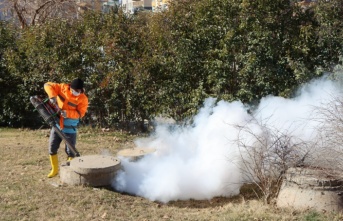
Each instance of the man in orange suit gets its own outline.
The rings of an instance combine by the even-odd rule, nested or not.
[[[44,84],[44,88],[49,98],[51,103],[58,106],[60,110],[60,120],[59,125],[60,129],[66,136],[71,145],[75,146],[76,142],[77,131],[77,127],[81,118],[86,114],[88,106],[88,98],[84,92],[84,82],[79,78],[75,78],[70,84],[62,83],[58,83],[48,82]],[[49,178],[56,176],[58,173],[58,159],[57,152],[62,141],[62,139],[57,133],[53,127],[50,132],[49,145],[49,150],[51,166],[52,167],[51,171],[48,175]],[[67,161],[69,161],[75,156],[66,143],[65,149],[67,156],[68,154]]]

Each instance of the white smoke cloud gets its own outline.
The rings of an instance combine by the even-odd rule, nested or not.
[[[255,117],[261,121],[268,119],[268,125],[271,127],[283,132],[287,130],[287,133],[290,133],[294,136],[300,138],[305,141],[310,141],[317,135],[318,121],[314,120],[317,108],[326,105],[332,101],[333,97],[338,95],[341,91],[341,90],[337,82],[331,81],[323,77],[323,78],[315,80],[305,85],[299,89],[295,98],[291,99],[287,99],[279,97],[271,96],[261,99],[258,109],[255,114]]]
[[[255,124],[249,124],[254,119],[266,122],[270,128],[274,128],[278,131],[290,133],[296,138],[309,141],[316,138],[316,126],[318,122],[311,120],[311,115],[315,106],[325,105],[333,95],[337,95],[341,91],[335,82],[323,79],[313,81],[300,89],[298,95],[293,99],[270,96],[262,99],[258,108],[249,114],[247,108],[240,101],[230,102],[221,101],[217,102],[214,98],[207,98],[203,106],[193,120],[193,124],[188,126],[181,126],[166,124],[158,125],[154,134],[149,137],[136,140],[136,146],[143,148],[155,148],[156,152],[146,155],[143,159],[133,162],[121,157],[123,169],[117,176],[112,186],[117,190],[141,196],[154,201],[168,202],[174,200],[199,199],[210,199],[216,196],[232,196],[238,194],[241,186],[245,181],[240,169],[241,159],[241,151],[236,142],[238,138],[243,139],[237,126],[249,126],[257,135],[262,130]],[[256,137],[246,134],[243,141],[253,144]]]

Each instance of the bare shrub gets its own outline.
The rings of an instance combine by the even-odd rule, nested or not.
[[[255,119],[253,119],[244,126],[235,126],[239,131],[237,140],[235,141],[239,146],[242,162],[241,170],[244,175],[247,182],[251,182],[258,186],[258,187],[262,193],[262,198],[265,203],[270,203],[273,198],[277,195],[284,177],[283,175],[289,167],[303,166],[305,158],[309,155],[309,149],[304,141],[290,135],[291,133],[281,131]]]
[[[317,150],[313,157],[312,166],[324,168],[328,169],[328,171],[339,172],[343,171],[343,101],[342,97],[336,96],[332,96],[332,99],[325,106],[317,107],[316,110],[316,119],[319,123],[318,131],[320,131],[320,142],[316,148]]]

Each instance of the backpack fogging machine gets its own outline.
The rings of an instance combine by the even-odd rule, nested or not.
[[[45,122],[55,130],[62,140],[66,141],[65,142],[68,146],[70,150],[74,153],[76,157],[79,157],[80,155],[75,146],[71,144],[66,135],[60,130],[59,123],[59,116],[61,111],[58,106],[51,103],[49,99],[47,99],[43,100],[43,99],[37,96],[30,96],[30,101],[38,112]]]

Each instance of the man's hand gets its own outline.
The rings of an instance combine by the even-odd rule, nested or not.
[[[57,98],[55,97],[53,97],[49,99],[50,101],[53,105],[57,105]]]
[[[61,110],[60,114],[63,118],[67,118],[67,111],[65,110]]]

